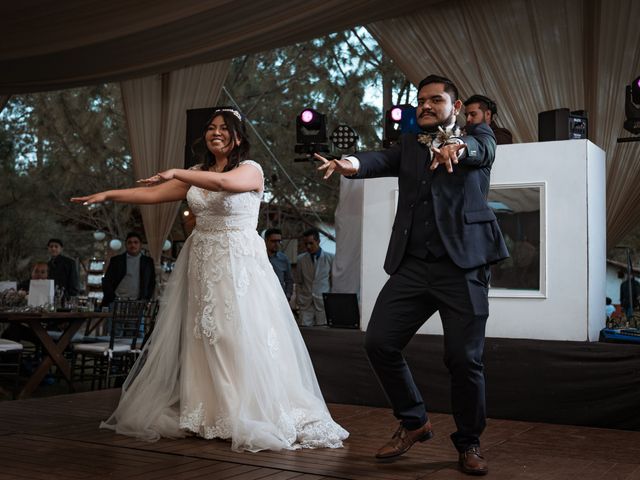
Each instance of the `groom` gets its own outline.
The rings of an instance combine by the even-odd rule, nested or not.
[[[318,155],[327,179],[334,171],[350,178],[398,177],[399,195],[396,215],[384,267],[390,277],[378,296],[366,334],[365,347],[370,361],[392,405],[394,414],[401,422],[392,439],[377,451],[376,458],[384,459],[402,455],[417,441],[424,441],[434,436],[425,405],[402,354],[404,348],[423,323],[436,311],[440,313],[444,331],[445,363],[451,375],[452,408],[457,430],[450,436],[459,454],[459,466],[467,474],[485,475],[489,468],[480,450],[480,436],[486,424],[485,385],[482,360],[488,307],[490,264],[509,256],[494,214],[487,204],[491,166],[494,160],[496,141],[491,129],[485,124],[469,126],[464,136],[459,136],[455,118],[462,106],[456,86],[447,78],[431,75],[421,81],[418,88],[417,122],[423,133],[402,135],[397,145],[385,151],[360,153],[345,158],[330,161]]]

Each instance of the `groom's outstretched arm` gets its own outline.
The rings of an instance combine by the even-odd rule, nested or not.
[[[314,154],[315,158],[324,163],[317,169],[324,172],[324,178],[327,179],[335,172],[350,178],[372,178],[393,176],[397,176],[400,168],[401,154],[402,149],[399,142],[391,148],[383,151],[369,152],[364,152],[351,155],[338,159],[329,160],[318,154]]]
[[[324,172],[323,179],[328,179],[334,172],[345,176],[350,177],[358,173],[359,161],[357,165],[356,165],[351,161],[345,158],[328,160],[328,159],[315,152],[314,157],[322,162],[322,165],[317,169]]]

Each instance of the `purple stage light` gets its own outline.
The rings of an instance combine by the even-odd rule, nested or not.
[[[402,118],[402,109],[398,107],[393,107],[390,114],[393,121],[398,122],[400,122]]]
[[[303,123],[309,123],[313,120],[314,116],[313,112],[310,110],[304,110],[301,114],[301,119]]]

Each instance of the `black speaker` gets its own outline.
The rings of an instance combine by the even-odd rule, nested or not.
[[[356,329],[359,329],[360,321],[360,316],[357,295],[354,293],[323,293],[323,298],[328,327]]]
[[[205,130],[206,123],[210,118],[215,110],[219,109],[219,107],[211,107],[209,108],[203,108],[187,110],[185,153],[184,168],[187,169],[198,163],[205,152],[206,146],[203,141],[200,141]]]
[[[548,141],[578,139],[584,139],[588,138],[588,121],[586,112],[582,111],[576,111],[572,112],[566,108],[540,112],[538,115],[538,125],[539,141]]]

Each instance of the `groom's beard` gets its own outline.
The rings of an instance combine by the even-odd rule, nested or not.
[[[440,127],[444,130],[451,127],[455,125],[456,121],[456,115],[452,114],[448,119],[441,123],[433,126],[430,126],[422,128],[422,132],[427,133],[433,133],[437,132],[439,127]]]

